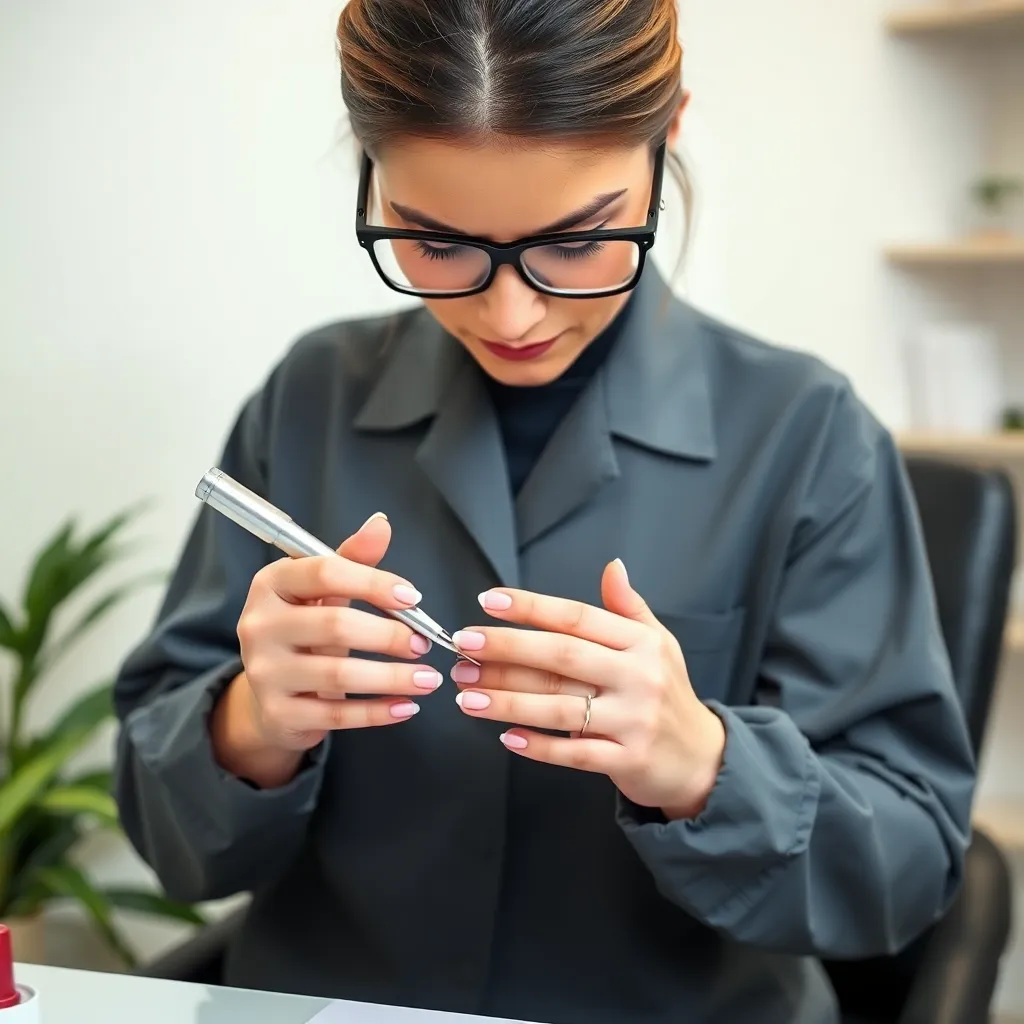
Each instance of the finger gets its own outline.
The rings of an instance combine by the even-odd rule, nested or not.
[[[288,709],[282,715],[281,724],[290,731],[297,733],[309,733],[390,726],[407,721],[416,715],[420,709],[417,703],[407,700],[397,701],[385,698],[370,700],[323,700],[309,695],[290,699]]]
[[[504,627],[474,627],[459,631],[452,637],[456,646],[478,661],[489,663],[511,663],[604,687],[621,685],[630,670],[629,655],[570,635]]]
[[[278,670],[275,674],[277,678],[287,678],[292,693],[319,694],[333,697],[349,695],[422,695],[437,689],[444,679],[436,670],[424,665],[396,663],[348,657],[342,658],[310,654],[291,658],[287,674]]]
[[[343,542],[338,549],[338,553],[349,560],[373,567],[377,566],[387,552],[392,536],[391,526],[383,512],[377,512],[368,519],[358,531]]]
[[[601,584],[602,600],[609,611],[623,618],[649,627],[661,625],[640,594],[632,588],[625,566],[621,559],[617,559],[607,565],[603,574]]]
[[[356,650],[381,654],[396,658],[410,659],[420,657],[429,650],[429,642],[395,619],[349,607],[318,605],[301,606],[287,605],[277,609],[271,620],[265,624],[253,612],[240,627],[289,647],[320,654]]]
[[[607,610],[578,601],[520,590],[499,588],[485,592],[479,596],[479,601],[484,610],[496,618],[555,633],[561,633],[620,650],[627,649],[642,640],[643,632],[639,624]]]
[[[391,573],[337,555],[279,559],[260,571],[254,580],[254,586],[266,587],[286,602],[296,604],[331,598],[344,598],[350,600],[362,600],[383,610],[414,607],[420,601],[421,595],[408,581]]]
[[[544,694],[564,694],[583,697],[593,692],[594,687],[555,673],[537,670],[514,664],[494,663],[479,667],[467,661],[457,661],[450,672],[451,677],[460,687],[469,686],[490,690],[495,689]]]
[[[472,689],[460,692],[455,700],[467,716],[568,733],[579,732],[583,727],[586,717],[587,702],[578,696],[533,694],[510,691]],[[591,717],[587,735],[605,736],[609,723],[602,723],[598,708],[604,713],[607,706],[596,701],[592,703]]]
[[[624,748],[618,744],[605,739],[556,737],[523,729],[514,729],[502,734],[501,741],[510,751],[533,760],[583,771],[613,775],[618,771],[624,758]]]

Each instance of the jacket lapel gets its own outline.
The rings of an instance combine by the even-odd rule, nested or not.
[[[589,384],[558,427],[520,491],[515,505],[518,541],[521,549],[569,517],[579,508],[589,502],[606,483],[618,477],[619,469],[609,428],[603,382],[597,377]]]
[[[614,441],[617,437],[661,454],[706,461],[716,454],[709,378],[707,373],[704,334],[693,310],[677,300],[653,266],[649,265],[623,315],[622,333],[607,360],[560,425],[519,494],[516,504],[516,519],[521,549],[565,520],[596,497],[603,487],[621,475]]]
[[[500,429],[479,367],[456,340],[447,334],[424,308],[403,315],[377,380],[354,422],[357,430],[403,431],[428,420],[414,458],[489,562],[502,586],[519,587],[519,550],[568,519],[621,474],[615,446],[616,438],[670,456],[706,461],[716,457],[712,393],[704,347],[714,335],[692,309],[677,300],[651,264],[625,310],[622,334],[612,353],[559,426],[513,504]]]
[[[413,458],[459,520],[490,564],[502,586],[519,586],[515,525],[508,475],[499,426],[478,366],[424,309],[407,315],[379,377],[354,422],[357,429],[372,431],[399,431],[429,420]]]

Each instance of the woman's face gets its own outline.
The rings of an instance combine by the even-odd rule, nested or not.
[[[649,146],[602,151],[564,146],[463,145],[417,138],[385,148],[374,167],[379,195],[370,214],[374,223],[411,230],[449,230],[503,243],[543,232],[581,213],[582,217],[568,231],[638,227],[647,223],[654,167]],[[530,288],[513,267],[503,266],[488,291],[465,298],[424,300],[426,305],[443,327],[459,340],[489,375],[510,386],[542,385],[558,378],[612,321],[628,299],[628,294],[590,299],[553,297]],[[574,283],[576,278],[630,279],[635,263],[635,249],[608,246],[602,251],[575,246],[536,253],[536,273]],[[473,275],[470,252],[446,256],[408,242],[396,244],[392,251],[405,276],[426,284],[432,276]]]

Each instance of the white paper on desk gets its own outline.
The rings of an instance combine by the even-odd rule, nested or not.
[[[511,1021],[507,1019],[487,1018],[446,1012],[345,1001],[338,1001],[331,1004],[309,1020],[308,1024],[475,1024],[538,1024],[538,1022]]]

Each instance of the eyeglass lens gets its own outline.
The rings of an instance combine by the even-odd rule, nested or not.
[[[521,263],[528,278],[543,289],[567,295],[583,295],[611,290],[626,285],[633,280],[640,264],[641,250],[635,242],[624,240],[599,240],[543,245],[529,248],[522,254]],[[491,259],[486,251],[467,244],[443,244],[411,239],[385,239],[374,242],[374,254],[385,277],[400,288],[427,296],[463,292],[479,287],[487,280],[491,270]]]

